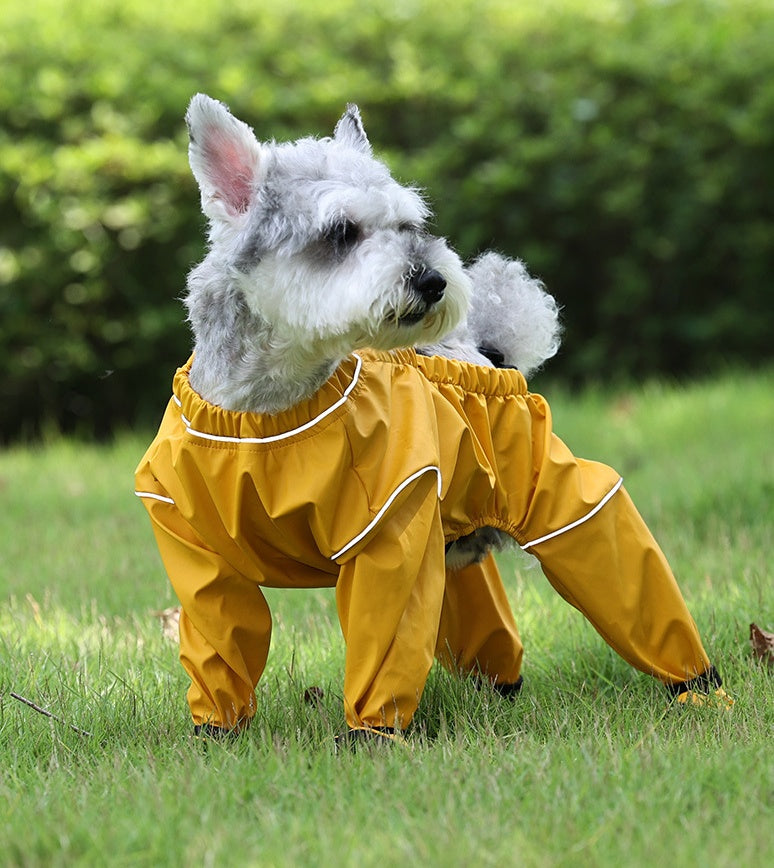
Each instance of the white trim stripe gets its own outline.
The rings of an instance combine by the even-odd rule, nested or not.
[[[152,499],[168,503],[173,505],[175,504],[174,500],[166,496],[161,495],[150,492],[140,491],[135,491],[134,493],[137,497],[142,498]]]
[[[602,499],[598,504],[585,515],[579,519],[559,529],[527,543],[520,548],[525,551],[531,548],[573,529],[589,520],[602,509],[605,505],[621,487],[623,483],[623,478],[619,478],[617,482],[613,487]]]
[[[292,437],[313,427],[345,403],[358,381],[362,365],[362,360],[357,354],[353,354],[356,360],[356,366],[351,383],[347,387],[340,398],[336,402],[309,421],[298,427],[282,433],[265,437],[247,437],[243,438],[223,435],[215,435],[192,428],[189,420],[181,412],[181,419],[188,433],[193,436],[212,441],[249,444],[262,444],[275,442]],[[173,394],[174,401],[181,407],[181,401]]]
[[[431,471],[436,473],[438,478],[437,484],[438,496],[441,497],[442,483],[442,478],[440,468],[436,466],[427,466],[415,472],[401,483],[392,493],[386,502],[377,513],[370,523],[356,536],[342,548],[330,557],[330,560],[334,561],[353,547],[369,534],[384,515],[399,494],[410,484],[415,480],[427,472]]]

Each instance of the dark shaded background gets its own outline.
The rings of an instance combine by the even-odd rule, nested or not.
[[[32,437],[49,427],[99,437],[128,426],[155,425],[168,396],[172,372],[189,354],[190,340],[180,300],[187,271],[203,254],[203,219],[187,164],[184,113],[192,93],[202,90],[226,102],[265,139],[329,133],[347,101],[359,102],[373,146],[400,179],[424,187],[437,215],[437,228],[467,259],[490,247],[523,259],[564,305],[565,336],[561,355],[550,363],[549,374],[573,383],[703,375],[730,365],[758,366],[772,360],[774,232],[774,4],[769,0],[697,0],[522,4],[477,0],[453,4],[429,0],[399,3],[299,0],[274,8],[252,3],[180,2],[173,11],[147,0],[85,0],[77,5],[45,0],[35,4],[14,3],[4,16],[0,51],[0,440]]]

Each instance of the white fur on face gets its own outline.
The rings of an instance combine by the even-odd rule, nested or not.
[[[268,321],[284,339],[297,339],[306,345],[318,343],[324,356],[327,349],[350,344],[344,354],[358,347],[371,346],[384,349],[411,345],[417,341],[434,341],[464,318],[470,292],[469,281],[456,254],[438,239],[420,240],[421,255],[417,255],[414,232],[361,228],[364,237],[339,262],[328,253],[314,248],[291,255],[284,254],[282,250],[268,252],[248,273],[238,275],[238,283],[252,313]],[[419,268],[437,270],[447,282],[443,299],[418,323],[411,325],[400,324],[401,318],[421,302],[409,287],[409,274]]]
[[[291,146],[276,146],[270,153],[266,175],[256,195],[256,205],[242,234],[234,239],[234,259],[240,263],[238,282],[251,311],[271,323],[284,338],[319,344],[320,354],[351,343],[345,353],[366,345],[382,348],[411,345],[418,337],[425,342],[455,326],[467,309],[469,283],[458,256],[441,240],[425,234],[422,228],[429,211],[416,191],[398,185],[382,164],[333,140],[302,140]],[[444,297],[421,323],[411,327],[396,324],[419,301],[410,286],[409,276],[421,269],[438,271],[448,282]],[[345,223],[352,228],[352,242],[340,250],[329,240],[332,229]]]

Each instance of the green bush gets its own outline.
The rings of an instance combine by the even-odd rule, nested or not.
[[[329,132],[347,100],[360,102],[372,141],[400,178],[425,186],[437,212],[437,227],[467,258],[490,246],[523,258],[563,303],[566,330],[563,352],[550,369],[571,379],[694,373],[728,362],[757,363],[771,357],[774,244],[774,2],[768,0],[595,0],[516,4],[508,0],[405,0],[387,5],[369,0],[292,0],[277,6],[249,2],[117,0],[39,0],[34,4],[12,0],[0,31],[0,353],[2,364],[0,438],[36,433],[47,424],[97,434],[156,419],[168,393],[171,373],[191,344],[179,300],[188,268],[203,255],[203,223],[187,162],[183,115],[190,96],[200,89],[227,102],[265,138]]]

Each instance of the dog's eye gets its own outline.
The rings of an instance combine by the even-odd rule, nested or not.
[[[329,228],[325,234],[325,239],[332,247],[337,256],[344,256],[349,250],[358,240],[360,236],[360,230],[356,223],[350,220],[344,219],[335,223]]]

